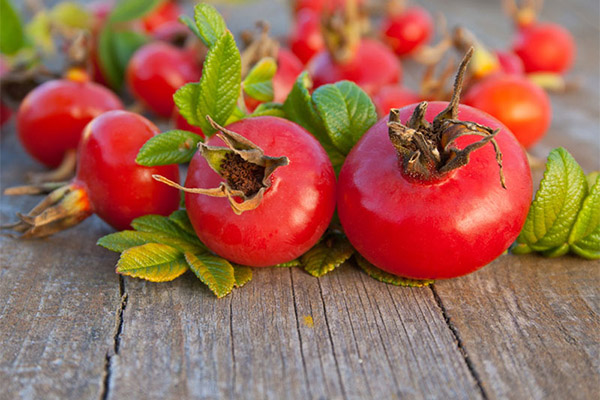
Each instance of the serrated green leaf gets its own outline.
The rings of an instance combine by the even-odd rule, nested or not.
[[[194,35],[201,39],[201,34],[194,20],[188,16],[186,15],[182,15],[179,17],[179,21],[194,33]]]
[[[111,25],[107,23],[100,33],[98,47],[100,67],[110,86],[117,89],[123,85],[125,70],[132,55],[137,49],[147,42],[148,38],[144,35],[131,31],[115,31]]]
[[[187,264],[182,252],[168,245],[154,243],[150,243],[128,249],[123,252],[117,264],[116,272],[121,274],[154,282],[161,282],[170,281],[176,278],[185,272],[188,268]]]
[[[122,252],[130,248],[139,246],[150,243],[156,243],[168,245],[182,252],[187,252],[202,253],[207,251],[205,247],[191,243],[184,239],[157,232],[148,232],[128,230],[110,234],[98,239],[97,244],[111,251],[118,252]]]
[[[528,245],[531,249],[541,252],[562,247],[568,240],[570,233],[587,191],[587,185],[585,176],[581,168],[567,151],[561,147],[551,151],[546,165],[546,169],[538,191],[532,204],[523,229],[517,240],[518,243]]]
[[[195,18],[196,26],[198,31],[199,37],[207,47],[211,48],[225,33],[227,29],[225,21],[217,10],[211,5],[204,3],[200,3],[195,8]]]
[[[207,285],[212,292],[219,298],[223,297],[231,292],[235,284],[234,268],[228,261],[217,256],[209,255],[197,255],[190,253],[185,253],[185,258],[190,268],[203,283]]]
[[[0,0],[0,52],[6,54],[14,54],[25,45],[25,38],[24,31],[21,19],[19,15],[9,0]]]
[[[322,86],[315,90],[312,96],[313,101],[325,126],[330,139],[336,148],[343,154],[348,154],[354,145],[377,120],[376,109],[369,96],[358,86],[354,83],[349,81],[343,81]]]
[[[178,108],[179,112],[186,120],[190,124],[194,126],[201,126],[201,123],[198,111],[199,107],[199,100],[201,96],[200,82],[195,83],[188,83],[178,89],[173,97],[175,103]]]
[[[310,91],[312,87],[312,82],[308,74],[305,70],[298,77],[293,87],[283,105],[283,109],[287,119],[296,123],[303,127],[316,137],[322,143],[331,143],[327,134],[323,122],[314,107],[311,96]]]
[[[258,62],[250,71],[242,83],[243,88],[246,94],[252,98],[262,102],[269,102],[273,100],[273,85],[272,80],[277,70],[277,65],[275,60],[270,57],[265,57]]]
[[[108,17],[109,23],[124,22],[135,20],[140,18],[148,14],[159,6],[164,0],[119,0],[115,5]]]
[[[252,269],[247,266],[237,265],[233,265],[234,271],[235,282],[234,286],[238,288],[243,286],[252,279]]]
[[[136,230],[144,232],[152,232],[163,233],[169,236],[183,239],[189,242],[205,248],[204,244],[202,244],[195,234],[192,234],[181,228],[174,222],[169,219],[169,218],[158,215],[147,215],[134,219],[130,225]]]
[[[279,103],[269,102],[265,102],[267,103],[262,103],[257,106],[250,116],[250,117],[265,116],[274,116],[278,117],[285,118],[285,113],[283,110],[283,105]]]
[[[589,259],[600,259],[600,176],[596,175],[596,182],[592,185],[588,195],[584,200],[581,209],[578,214],[574,225],[570,233],[569,240],[570,250],[580,256]]]
[[[37,49],[39,49],[46,54],[53,54],[55,51],[54,41],[52,35],[52,21],[47,11],[41,11],[37,13],[25,27],[25,29],[27,36]]]
[[[288,262],[282,263],[273,266],[271,267],[278,268],[289,268],[301,266],[301,263],[299,259],[295,259]]]
[[[200,125],[206,136],[214,134],[215,130],[206,119],[207,114],[220,125],[224,125],[234,110],[241,90],[241,61],[240,54],[232,34],[228,30],[214,45],[209,51],[204,63],[202,76],[200,82],[200,91],[197,113]]]
[[[144,166],[154,166],[185,163],[191,160],[197,149],[197,144],[203,140],[201,136],[191,132],[180,130],[172,130],[157,135],[148,140],[141,148],[136,158],[137,163]]]
[[[176,210],[169,216],[169,220],[176,224],[179,228],[191,235],[196,237],[196,233],[190,220],[186,210]]]
[[[433,280],[420,280],[405,278],[390,274],[376,267],[356,252],[355,259],[359,267],[371,277],[379,281],[397,286],[412,287],[420,287],[427,286],[433,283]]]
[[[94,18],[90,12],[84,7],[76,2],[70,1],[64,1],[59,3],[51,10],[50,15],[54,23],[70,28],[83,29],[91,29]]]
[[[333,270],[342,264],[350,258],[355,251],[352,246],[345,236],[337,234],[333,234],[326,237],[318,243],[301,257],[301,262],[307,272],[316,277],[320,277]]]

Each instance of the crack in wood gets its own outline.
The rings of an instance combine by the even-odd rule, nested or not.
[[[124,319],[123,317],[125,309],[127,305],[128,296],[125,290],[125,284],[123,276],[119,275],[119,289],[120,301],[115,318],[115,326],[113,338],[113,345],[112,352],[110,349],[106,352],[103,378],[103,382],[100,390],[100,394],[99,398],[102,400],[107,400],[110,392],[110,385],[112,374],[112,361],[114,356],[118,354],[120,349],[121,335],[123,327]]]
[[[441,298],[435,289],[435,285],[433,284],[429,286],[436,302],[442,313],[442,315],[456,342],[458,349],[464,360],[468,370],[471,375],[472,376],[481,395],[483,400],[488,400],[489,398],[484,388],[480,377],[468,354],[457,329],[451,321],[446,309]]]
[[[292,268],[289,268],[290,282],[291,287],[292,291],[292,298],[294,307],[294,311],[296,320],[296,325],[298,336],[299,343],[300,347],[300,353],[304,372],[307,390],[310,398],[313,398],[311,391],[310,384],[308,377],[308,373],[303,347],[302,337],[300,329],[300,323],[298,314],[297,303],[292,272]]]
[[[232,292],[229,297],[230,297],[230,304],[229,302],[230,310],[230,315],[229,320],[231,347],[232,369],[232,390],[231,392],[232,398],[235,398],[236,382],[236,370],[235,353],[234,340],[233,317],[233,298],[234,294]]]

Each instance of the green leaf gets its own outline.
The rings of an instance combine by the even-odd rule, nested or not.
[[[289,268],[296,267],[301,265],[301,263],[299,259],[295,259],[288,262],[282,263],[273,266],[271,267],[278,268]]]
[[[144,166],[153,166],[175,164],[189,162],[192,158],[196,151],[198,143],[202,141],[202,137],[191,132],[180,130],[172,130],[157,135],[148,140],[141,148],[136,158],[137,163]]]
[[[54,23],[70,28],[81,29],[91,29],[94,18],[90,12],[84,7],[76,2],[70,1],[64,1],[57,4],[51,11],[50,15]]]
[[[301,261],[304,268],[308,273],[316,277],[320,277],[333,270],[350,258],[355,251],[352,246],[345,236],[338,234],[331,234],[326,237],[301,257]]]
[[[147,42],[148,38],[144,35],[131,31],[115,31],[108,23],[102,30],[99,37],[98,49],[100,66],[104,75],[112,87],[118,89],[123,85],[125,70],[132,55],[137,49]]]
[[[267,103],[262,103],[258,105],[254,111],[249,117],[264,116],[274,116],[278,117],[285,118],[285,113],[283,110],[283,105],[279,103],[269,102],[265,102]]]
[[[154,232],[148,232],[128,230],[110,234],[98,239],[97,244],[111,251],[118,252],[122,252],[130,248],[140,246],[149,243],[156,243],[168,245],[182,252],[195,252],[202,253],[207,251],[204,246],[191,243],[184,239],[162,233]]]
[[[196,236],[196,233],[190,220],[186,210],[176,210],[169,216],[169,220],[176,224],[179,228],[188,233],[189,235]]]
[[[173,221],[166,217],[158,215],[147,215],[137,218],[132,221],[131,226],[136,230],[144,232],[152,232],[163,233],[169,236],[182,238],[196,244],[202,244],[195,234],[192,234],[181,228]]]
[[[273,85],[272,80],[277,70],[277,65],[275,60],[270,57],[265,57],[258,62],[250,71],[242,83],[245,93],[252,98],[262,102],[269,102],[273,100]]]
[[[551,253],[555,249],[559,249],[568,241],[570,233],[586,195],[587,189],[586,178],[581,168],[567,151],[561,147],[551,151],[546,165],[546,169],[538,191],[532,204],[523,229],[516,241],[520,244],[525,244],[534,251]]]
[[[355,257],[356,261],[360,268],[364,271],[371,277],[379,281],[397,286],[414,287],[420,287],[427,286],[433,283],[433,280],[418,280],[407,278],[405,278],[390,274],[377,268],[356,252]]]
[[[185,15],[181,15],[179,18],[179,21],[191,30],[198,38],[202,39],[201,34],[195,22],[189,16]]]
[[[190,268],[202,282],[206,284],[213,293],[219,298],[223,297],[231,292],[236,282],[233,267],[227,260],[213,255],[197,255],[190,253],[185,253],[185,258]]]
[[[252,270],[250,267],[239,265],[233,265],[235,281],[234,286],[238,288],[243,286],[252,279]]]
[[[115,5],[108,17],[109,24],[117,22],[125,22],[138,19],[149,13],[165,0],[119,0]]]
[[[9,0],[0,0],[0,52],[6,54],[15,54],[19,49],[25,45],[25,37],[22,22],[20,17]]]
[[[308,74],[305,70],[298,77],[293,87],[283,105],[283,109],[287,119],[292,121],[303,127],[311,133],[322,143],[331,143],[327,134],[323,122],[314,107],[311,96],[310,91],[312,87],[312,82]]]
[[[160,282],[171,281],[184,273],[187,269],[186,261],[181,251],[167,245],[154,243],[150,243],[131,248],[126,250],[122,253],[117,265],[116,271],[121,274],[154,282]]]
[[[587,197],[584,199],[583,204],[572,229],[568,241],[571,251],[582,257],[590,259],[600,259],[600,176],[596,176],[596,181],[592,186]]]
[[[199,100],[201,96],[201,92],[200,83],[187,83],[176,91],[173,97],[175,103],[178,108],[180,113],[186,120],[190,124],[194,126],[201,126],[202,123],[198,112],[199,106]]]
[[[35,46],[46,54],[53,54],[55,51],[54,41],[52,35],[52,21],[49,15],[46,11],[41,11],[36,14],[26,26],[25,30],[28,38]]]
[[[195,21],[199,35],[199,37],[208,48],[212,48],[225,33],[227,29],[225,21],[216,9],[211,5],[202,2],[195,7]]]
[[[377,120],[376,109],[368,95],[359,87],[354,82],[343,81],[322,86],[315,90],[312,97],[314,103],[325,126],[330,139],[336,148],[343,154],[348,154],[352,148],[363,135]]]
[[[209,136],[216,131],[206,120],[207,115],[211,116],[219,125],[224,125],[236,107],[237,100],[240,95],[241,83],[241,58],[232,34],[228,30],[214,45],[209,51],[204,63],[202,76],[200,82],[200,92],[197,100],[198,106],[197,114],[199,119],[200,126],[205,134]]]

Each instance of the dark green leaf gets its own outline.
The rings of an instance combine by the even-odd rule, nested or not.
[[[204,246],[193,244],[186,240],[179,237],[171,236],[164,233],[127,230],[110,234],[103,237],[98,240],[97,244],[111,251],[118,252],[122,252],[130,248],[149,243],[156,243],[168,245],[182,252],[195,252],[202,253],[207,251]]]
[[[311,249],[301,257],[301,261],[304,268],[308,273],[316,277],[320,277],[333,270],[350,258],[355,251],[352,246],[345,236],[338,234],[330,234],[324,238]]]
[[[111,26],[107,24],[101,32],[99,39],[98,49],[100,60],[99,60],[102,71],[111,86],[116,89],[122,86],[124,78],[125,70],[132,55],[137,49],[147,42],[147,37],[136,32],[130,31],[114,31]]]
[[[154,10],[158,5],[165,0],[119,0],[115,5],[108,17],[109,24],[117,22],[125,22],[134,20],[140,18]]]
[[[348,154],[354,145],[377,120],[376,109],[368,95],[359,87],[354,82],[342,81],[322,86],[315,90],[312,97],[314,103],[325,126],[330,139],[336,148],[343,154]]]
[[[231,292],[236,282],[234,274],[233,266],[226,260],[217,256],[209,255],[197,255],[190,253],[185,253],[185,258],[190,268],[203,283],[207,285],[212,292],[219,298],[223,297]]]
[[[596,176],[596,181],[592,186],[587,197],[585,198],[569,237],[570,250],[580,256],[589,259],[600,259],[600,176]]]
[[[215,130],[206,119],[207,115],[220,125],[224,125],[234,110],[241,90],[241,58],[232,34],[228,30],[214,45],[208,52],[203,68],[203,72],[200,82],[200,91],[198,101],[198,114],[200,126],[206,135],[212,135]]]
[[[285,118],[285,113],[283,110],[283,105],[279,103],[269,102],[266,103],[262,103],[258,105],[254,111],[249,117],[264,116],[274,116],[278,117]]]
[[[561,147],[552,151],[548,158],[545,172],[538,191],[532,204],[523,229],[517,240],[519,244],[526,245],[532,250],[556,255],[560,253],[553,251],[560,249],[567,241],[580,209],[587,191],[587,185],[586,178],[581,168],[567,151]]]
[[[277,65],[274,59],[269,57],[267,57],[260,60],[250,71],[242,83],[245,93],[252,98],[262,102],[269,102],[273,100],[273,85],[272,80],[277,70]]]
[[[172,130],[160,134],[153,137],[146,142],[140,150],[136,159],[137,163],[144,166],[153,166],[175,164],[189,162],[192,158],[196,151],[198,143],[202,141],[202,137],[191,132],[180,130]]]
[[[433,280],[419,280],[404,278],[390,274],[377,268],[356,252],[355,257],[356,261],[360,268],[373,278],[379,281],[397,286],[418,287],[427,286],[433,283]]]
[[[173,97],[175,103],[178,108],[180,113],[186,120],[190,124],[194,126],[201,126],[202,124],[198,111],[199,107],[199,102],[201,95],[200,83],[187,83],[176,91]]]
[[[176,278],[185,272],[188,267],[182,252],[167,245],[154,243],[150,243],[128,249],[123,252],[118,262],[116,271],[121,274],[154,282],[161,282],[170,281]]]
[[[227,29],[225,22],[220,14],[213,6],[205,3],[200,3],[195,8],[195,20],[200,39],[201,39],[206,46],[210,48],[214,46],[219,39],[224,35]]]
[[[327,134],[323,122],[314,107],[311,97],[310,90],[312,87],[312,81],[306,71],[299,75],[293,87],[283,105],[283,109],[287,119],[299,124],[311,133],[322,143],[331,143]]]
[[[6,54],[15,54],[20,48],[24,46],[25,42],[24,32],[22,22],[20,17],[9,0],[0,0],[0,52]]]

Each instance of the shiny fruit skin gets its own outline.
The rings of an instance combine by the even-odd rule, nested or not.
[[[185,199],[189,217],[200,240],[217,254],[235,263],[257,267],[270,266],[293,260],[311,248],[320,238],[329,224],[335,208],[335,174],[328,156],[315,138],[298,125],[280,118],[267,116],[246,119],[230,124],[227,128],[245,137],[264,150],[266,156],[286,156],[290,159],[289,165],[277,168],[271,178],[272,185],[265,193],[261,204],[256,209],[235,215],[226,199],[186,193]],[[185,186],[205,188],[218,187],[222,180],[208,165],[199,151],[191,161]],[[210,145],[224,145],[220,139],[214,136],[206,143]]]
[[[414,6],[408,8],[399,14],[390,16],[384,19],[382,23],[382,34],[384,39],[391,47],[397,55],[402,56],[410,54],[429,41],[432,36],[434,28],[433,19],[428,11],[418,6]]]
[[[543,137],[550,125],[552,116],[551,102],[545,91],[523,76],[515,75],[496,75],[485,79],[471,87],[465,95],[463,103],[481,110],[493,116],[505,125],[525,148],[529,148]]]
[[[303,64],[307,64],[314,55],[325,49],[325,43],[321,29],[320,15],[316,12],[310,9],[303,9],[298,12],[295,19],[295,23],[290,34],[289,42],[291,51],[298,57]]]
[[[390,86],[385,86],[379,90],[377,94],[373,97],[373,101],[376,107],[378,115],[381,117],[388,115],[392,108],[399,108],[422,101],[422,97],[410,89],[399,85],[388,85]]]
[[[535,23],[520,28],[513,44],[513,51],[522,59],[526,73],[539,72],[551,72],[562,74],[568,71],[571,67],[575,59],[576,47],[573,37],[569,31],[559,25],[551,23]]]
[[[110,225],[118,230],[128,229],[133,219],[149,214],[169,215],[178,208],[180,197],[178,191],[153,179],[152,174],[159,174],[175,181],[179,181],[179,170],[177,165],[146,167],[138,165],[135,160],[140,148],[152,137],[160,133],[159,129],[151,122],[140,115],[125,111],[110,111],[94,119],[86,128],[78,150],[79,159],[74,184],[83,187],[88,197],[93,212]]]
[[[127,67],[126,76],[128,86],[136,98],[161,117],[171,117],[175,105],[172,97],[176,91],[186,83],[199,80],[202,72],[192,53],[163,42],[155,42],[143,46],[134,53]]]
[[[459,120],[477,122],[493,128],[501,128],[496,138],[502,152],[507,189],[501,187],[494,149],[489,145],[473,152],[467,165],[453,171],[444,179],[429,183],[407,178],[402,173],[397,154],[388,137],[387,118],[382,119],[367,132],[349,154],[341,170],[338,181],[338,215],[348,238],[359,253],[376,266],[392,274],[417,279],[439,279],[457,277],[474,271],[489,263],[504,252],[517,237],[525,221],[532,195],[532,180],[525,153],[508,129],[492,117],[476,109],[461,104],[459,111]],[[446,107],[447,102],[430,102],[425,117],[429,121]],[[416,106],[408,106],[400,110],[401,121],[405,124]],[[479,139],[478,137],[461,137],[457,142],[460,148]]]
[[[120,99],[108,89],[98,84],[91,82],[78,82],[65,79],[46,82],[30,92],[21,103],[17,115],[17,128],[20,141],[27,151],[32,157],[50,168],[59,166],[67,151],[76,149],[81,137],[84,128],[92,119],[109,110],[123,109],[123,105]]]
[[[335,62],[328,51],[324,50],[315,55],[309,64],[308,69],[313,80],[314,87],[316,88],[325,84],[333,83],[343,80],[353,81],[370,95],[377,93],[380,88],[386,85],[400,82],[402,70],[399,62],[391,50],[381,43],[370,39],[362,39],[358,47],[354,59],[348,63],[340,64]]]

